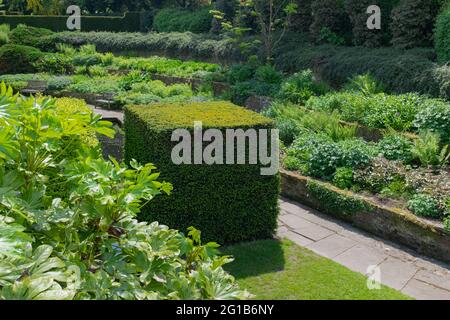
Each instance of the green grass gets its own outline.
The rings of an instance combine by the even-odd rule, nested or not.
[[[379,290],[368,290],[367,285],[367,277],[352,271],[328,259],[321,257],[306,249],[298,246],[289,241],[266,240],[236,245],[231,247],[224,248],[223,253],[235,256],[235,261],[225,268],[235,276],[240,286],[255,295],[255,299],[264,300],[268,299],[281,300],[387,300],[411,299],[396,290],[384,286]]]

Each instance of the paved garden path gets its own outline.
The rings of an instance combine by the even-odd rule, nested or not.
[[[278,236],[287,238],[294,242],[353,270],[366,275],[370,266],[378,266],[381,273],[381,282],[386,285],[417,299],[439,299],[450,300],[450,266],[445,264],[419,255],[410,250],[359,230],[348,224],[335,219],[295,202],[281,198],[281,214],[279,218],[279,225]]]
[[[95,113],[99,114],[105,119],[116,119],[120,121],[120,123],[123,123],[124,118],[124,114],[123,111],[105,110],[107,109],[97,108],[93,105],[89,105],[89,106]]]
[[[300,204],[281,198],[281,215],[279,219],[279,226],[278,235],[289,239],[301,246],[308,248],[317,253],[333,260],[355,271],[366,274],[370,266],[380,267],[382,283],[417,299],[450,299],[450,266],[421,256],[407,249],[359,230],[346,223],[334,219]],[[117,111],[109,111],[91,106],[95,112],[101,114],[104,118],[117,119],[123,124],[123,112]]]

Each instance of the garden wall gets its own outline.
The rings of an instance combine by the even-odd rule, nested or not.
[[[420,253],[450,263],[450,233],[444,230],[441,225],[418,217],[401,209],[384,207],[371,200],[347,191],[341,190],[330,185],[292,172],[281,171],[282,195],[286,197],[300,202],[320,211],[351,223],[362,229],[389,240],[402,244],[415,250]]]

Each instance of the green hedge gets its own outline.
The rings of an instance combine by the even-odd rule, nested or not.
[[[257,239],[268,238],[274,235],[277,226],[279,185],[279,176],[261,176],[260,165],[173,165],[170,152],[177,143],[171,141],[171,136],[174,129],[185,128],[193,132],[193,121],[202,121],[204,130],[212,127],[223,131],[228,128],[241,128],[245,130],[249,128],[259,128],[268,129],[273,127],[272,120],[227,102],[208,102],[202,103],[170,105],[164,104],[157,104],[150,106],[128,106],[125,111],[125,131],[126,135],[125,156],[127,161],[135,159],[142,163],[152,162],[162,172],[161,179],[173,183],[174,191],[171,196],[154,199],[142,212],[141,219],[148,221],[156,221],[184,230],[190,226],[194,226],[202,231],[206,240],[213,240],[223,244]]]
[[[450,100],[450,66],[440,65],[434,62],[435,55],[432,49],[421,49],[403,50],[391,48],[342,47],[329,45],[315,46],[303,41],[286,41],[283,45],[277,48],[275,62],[277,69],[288,73],[292,73],[306,69],[312,69],[319,79],[326,82],[334,87],[339,88],[348,82],[350,77],[370,73],[377,81],[382,82],[388,92],[397,93],[415,92],[445,99]]]
[[[102,31],[125,32],[133,32],[144,31],[150,27],[145,25],[148,20],[148,13],[128,12],[122,17],[114,16],[81,16],[81,29],[84,31]],[[49,29],[56,32],[64,31],[68,30],[66,25],[68,16],[50,16],[28,15],[19,15],[5,16],[0,15],[0,24],[9,24],[13,28],[20,24],[25,24],[30,26]]]
[[[195,11],[170,8],[164,9],[160,11],[155,15],[153,27],[156,32],[182,32],[205,33],[209,32],[212,26],[212,21],[213,17],[210,13],[211,7],[206,7],[193,10]]]

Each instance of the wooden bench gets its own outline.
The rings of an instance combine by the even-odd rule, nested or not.
[[[104,106],[106,105],[110,110],[111,105],[115,103],[115,101],[114,99],[116,94],[114,93],[105,93],[103,94],[98,96],[98,97],[96,100],[95,107],[99,107]]]
[[[47,89],[47,81],[37,80],[31,80],[27,82],[27,87],[21,91],[22,94],[29,95],[34,95],[40,93],[44,93]]]

